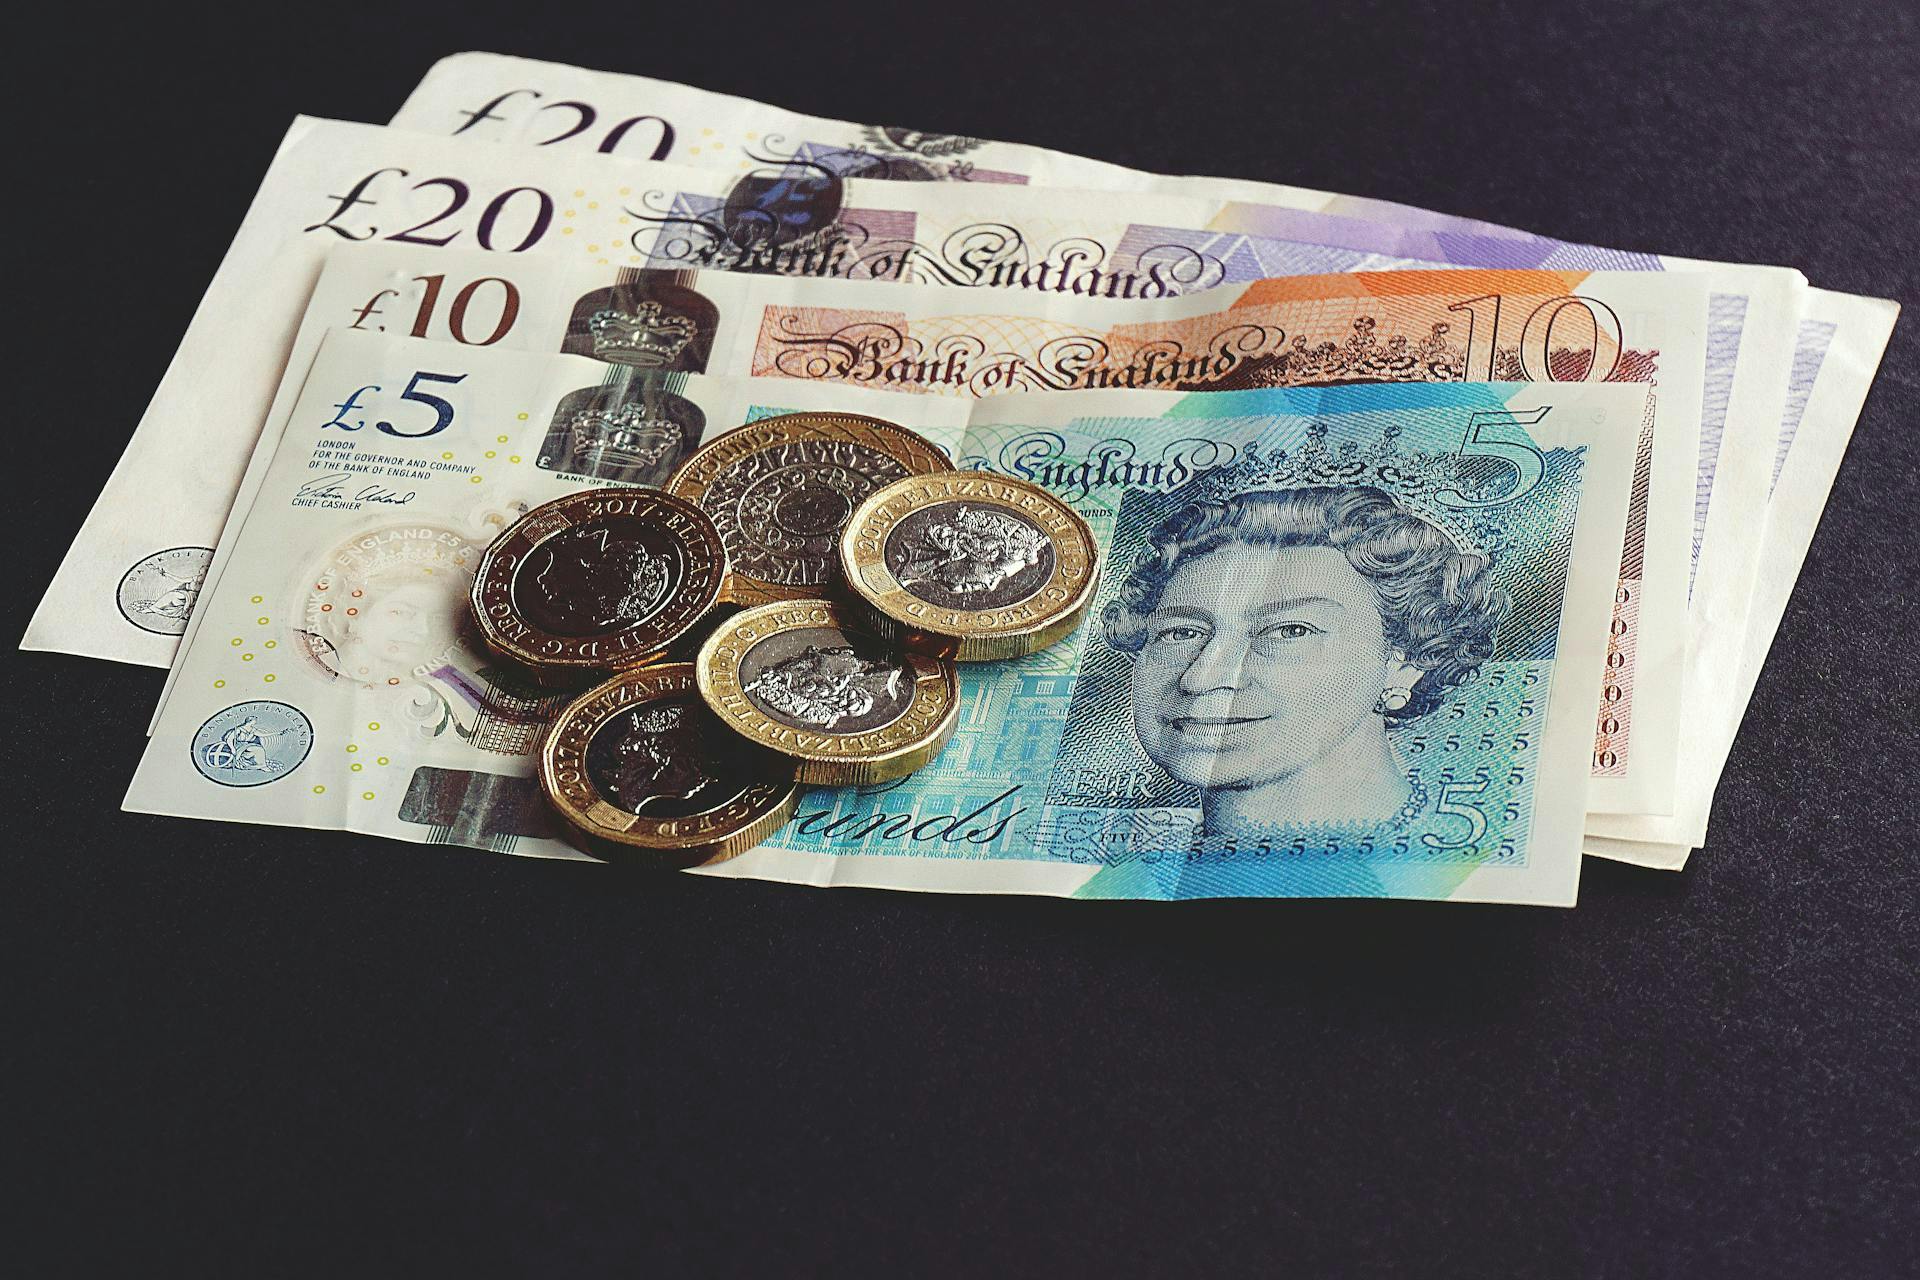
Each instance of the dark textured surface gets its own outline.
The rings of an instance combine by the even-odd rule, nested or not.
[[[570,1275],[657,1262],[704,1269],[1133,1274],[1292,1267],[1286,1275],[1912,1275],[1920,1191],[1913,700],[1920,326],[1899,326],[1720,791],[1710,845],[1679,878],[1591,863],[1576,912],[1377,904],[1085,904],[930,897],[675,878],[612,887],[592,870],[328,834],[191,823],[118,813],[161,674],[44,655],[8,654],[6,771],[15,817],[1,864],[8,1258],[147,1274],[193,1259],[222,1274],[466,1264]],[[1054,19],[1041,6],[782,10],[518,6],[160,9],[110,20],[56,7],[63,28],[10,58],[11,314],[9,491],[18,535],[5,636],[16,637],[171,352],[293,113],[385,120],[436,55],[470,46],[652,73],[821,114],[1020,139],[1163,171],[1219,171],[1380,196],[1628,248],[1799,265],[1820,285],[1915,302],[1920,42],[1911,5],[1448,5],[1423,18],[1352,3],[1095,9]]]

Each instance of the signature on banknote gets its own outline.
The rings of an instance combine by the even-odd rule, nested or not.
[[[366,484],[349,496],[348,487],[355,479],[352,473],[339,473],[321,476],[298,487],[295,498],[392,505],[405,505],[417,496],[414,490],[399,491],[375,484]]]

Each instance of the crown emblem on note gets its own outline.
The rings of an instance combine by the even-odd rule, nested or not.
[[[1463,550],[1497,558],[1510,539],[1505,522],[1476,510],[1475,503],[1500,497],[1512,484],[1512,473],[1501,465],[1478,465],[1457,452],[1404,451],[1400,445],[1401,427],[1391,424],[1369,441],[1350,439],[1330,444],[1327,424],[1309,424],[1305,443],[1295,450],[1276,449],[1264,452],[1252,444],[1231,464],[1213,468],[1197,481],[1200,498],[1216,502],[1246,492],[1311,487],[1375,487],[1446,531]]]
[[[611,308],[593,312],[588,321],[594,355],[601,360],[649,368],[665,367],[673,363],[695,336],[696,327],[693,320],[654,301],[644,301],[630,313]]]
[[[612,410],[590,410],[576,413],[566,425],[571,454],[594,469],[625,467],[653,467],[676,455],[684,442],[682,427],[670,419],[649,415],[641,404],[631,403]]]
[[[876,150],[902,152],[928,158],[937,158],[964,153],[979,146],[982,140],[971,136],[936,133],[891,126],[865,126],[862,131],[866,139]]]
[[[1290,341],[1257,358],[1254,385],[1316,385],[1344,381],[1465,381],[1467,351],[1447,338],[1450,327],[1446,322],[1435,322],[1426,336],[1418,340],[1397,332],[1382,338],[1374,315],[1357,315],[1343,341],[1325,339],[1313,344],[1305,334],[1296,333]],[[1512,361],[1514,353],[1502,350],[1495,355]],[[1513,373],[1513,379],[1524,380],[1521,374]]]

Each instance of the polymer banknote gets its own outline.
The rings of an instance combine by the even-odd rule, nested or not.
[[[307,288],[330,246],[366,242],[491,251],[508,261],[569,258],[603,266],[683,266],[1078,295],[1151,298],[1281,274],[1388,268],[1426,260],[1482,266],[1536,266],[1553,255],[1511,250],[1516,241],[1453,231],[1441,236],[1372,221],[1245,206],[1235,216],[1285,216],[1285,240],[1220,229],[1228,211],[1216,201],[1149,195],[1129,197],[1122,212],[1110,197],[990,184],[875,182],[795,172],[791,164],[732,172],[438,139],[367,126],[303,119],[291,129],[169,368],[27,631],[25,645],[156,665],[168,663],[218,528],[204,513],[227,504],[282,368]],[[1772,393],[1768,343],[1776,332],[1753,289],[1764,268],[1715,279],[1701,491],[1707,494],[1720,423],[1748,420],[1743,404]],[[1581,251],[1563,265],[1656,270],[1672,264],[1649,255]],[[184,584],[171,609],[160,614],[129,607],[157,580]]]
[[[611,364],[599,409],[610,411],[645,383],[636,372],[654,368],[825,381],[968,398],[1032,390],[1162,387],[1203,390],[1376,381],[1542,380],[1659,381],[1657,404],[1640,431],[1641,459],[1611,640],[1609,678],[1596,724],[1592,805],[1599,812],[1661,812],[1669,808],[1687,639],[1687,526],[1703,387],[1703,281],[1691,275],[1447,271],[1293,277],[1154,303],[1127,303],[1043,294],[995,295],[996,312],[952,311],[958,300],[950,291],[909,287],[877,292],[857,284],[712,273],[600,272],[596,269],[512,270],[483,255],[419,254],[390,246],[337,252],[317,287],[294,350],[298,369],[329,324],[418,332],[595,356]],[[678,455],[623,478],[658,483]],[[271,424],[235,509],[271,450]],[[900,300],[901,310],[848,306],[883,298]],[[556,442],[549,464],[573,467]],[[459,319],[447,299],[471,299]]]
[[[981,399],[896,395],[792,379],[732,380],[676,371],[652,380],[654,416],[694,435],[822,400],[906,423],[948,442],[962,468],[1037,482],[1069,501],[1093,527],[1109,565],[1091,622],[1058,646],[1013,662],[967,664],[959,733],[936,762],[897,784],[810,792],[794,822],[762,848],[702,872],[818,884],[1093,897],[1368,896],[1570,904],[1576,895],[1584,789],[1646,389],[1629,383],[1431,383],[1259,389],[1218,395],[1130,389]],[[531,780],[528,754],[551,707],[474,648],[462,621],[474,563],[491,532],[529,503],[609,478],[539,466],[557,423],[605,385],[605,367],[589,359],[334,330],[323,338],[220,577],[207,589],[181,674],[126,799],[130,810],[364,833],[570,858]],[[663,754],[662,787],[706,785]]]

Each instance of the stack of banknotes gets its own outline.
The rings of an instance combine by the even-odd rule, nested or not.
[[[593,486],[659,486],[706,441],[778,414],[853,413],[898,425],[943,449],[954,466],[1041,485],[1093,529],[1105,569],[1083,624],[1062,642],[1015,659],[962,664],[958,724],[939,757],[904,779],[807,791],[793,818],[756,848],[695,872],[829,885],[1094,897],[1369,896],[1571,905],[1583,853],[1674,870],[1705,840],[1715,788],[1890,332],[1895,304],[1814,289],[1798,271],[1594,247],[1415,208],[1261,181],[1156,175],[1025,145],[820,119],[667,82],[487,54],[459,54],[435,65],[387,127],[299,117],[289,130],[166,373],[33,618],[23,646],[171,668],[125,807],[144,813],[330,829],[546,857],[577,857],[534,779],[547,693],[515,682],[473,632],[468,597],[488,545],[532,506]],[[778,555],[829,592],[827,489],[853,507],[887,479],[856,449],[798,448],[700,499],[738,534],[730,556]],[[990,582],[1006,549],[959,539],[954,563]]]

